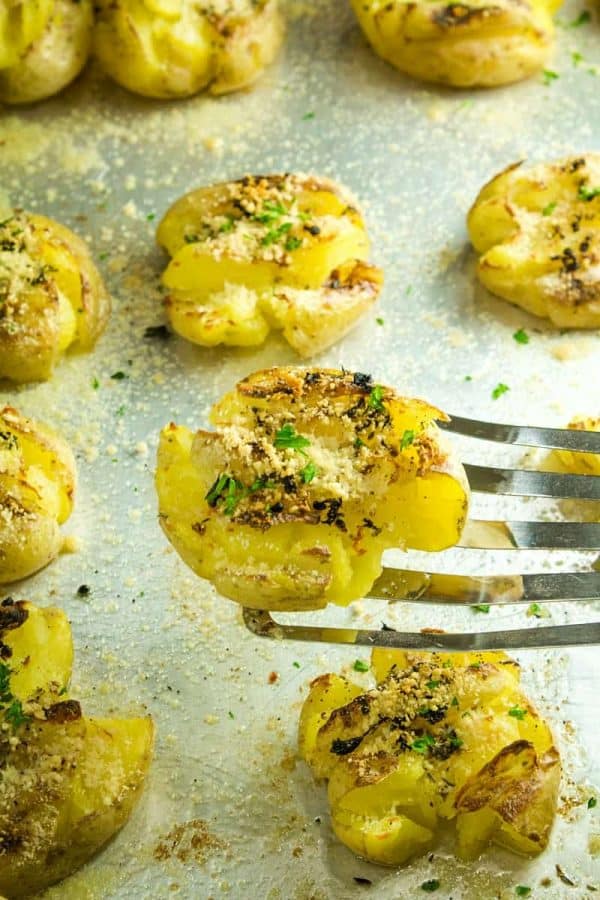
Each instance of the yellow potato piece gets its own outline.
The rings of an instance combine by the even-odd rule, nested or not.
[[[561,766],[549,727],[520,690],[518,665],[504,653],[417,653],[375,649],[370,666],[378,684],[366,692],[335,675],[323,675],[313,681],[300,718],[299,750],[317,778],[327,777],[332,826],[337,836],[354,852],[380,864],[399,865],[435,846],[443,820],[456,820],[457,855],[474,860],[493,842],[519,854],[535,855],[546,847],[556,810]],[[338,698],[347,702],[333,709],[331,701]]]
[[[43,216],[17,212],[0,224],[0,269],[7,274],[0,282],[0,298],[3,314],[0,320],[0,378],[23,382],[48,379],[61,355],[69,348],[90,350],[106,326],[110,312],[110,299],[84,242],[67,228]]]
[[[96,5],[97,15],[94,38],[94,50],[104,70],[119,84],[136,93],[151,97],[168,99],[190,96],[205,88],[215,95],[236,90],[251,84],[276,57],[283,38],[283,22],[276,0],[221,0],[203,5],[183,0],[101,0]]]
[[[56,557],[61,550],[63,539],[59,526],[66,521],[72,510],[76,478],[75,462],[71,450],[64,440],[43,424],[27,419],[11,407],[5,407],[0,413],[0,584],[16,581],[41,569]]]
[[[31,103],[54,95],[71,83],[79,74],[87,62],[91,47],[93,16],[93,0],[22,0],[0,14],[0,102],[11,104]],[[8,41],[9,53],[4,52]]]
[[[0,892],[10,898],[25,897],[62,879],[89,860],[125,824],[141,792],[151,759],[154,729],[150,718],[112,719],[91,719],[82,716],[79,702],[68,698],[67,687],[71,675],[72,649],[70,629],[65,615],[55,608],[40,609],[28,603],[4,602],[0,607],[0,644],[6,649],[0,667],[0,759],[3,774],[0,801]]]
[[[483,0],[450,5],[434,0],[418,0],[412,3],[405,0],[352,0],[352,5],[365,35],[376,52],[402,72],[421,80],[446,84],[461,88],[478,86],[491,87],[520,80],[531,75],[542,67],[554,42],[554,28],[552,15],[561,3],[554,0],[500,0],[491,4]]]
[[[375,385],[369,376],[322,369],[282,368],[258,372],[244,380],[212,409],[212,421],[216,430],[196,432],[171,423],[161,433],[156,474],[160,525],[181,556],[197,574],[210,580],[223,595],[251,607],[267,609],[317,609],[330,602],[344,605],[366,594],[381,571],[381,554],[388,546],[438,550],[458,542],[468,506],[468,488],[463,470],[434,423],[444,414],[421,401],[401,398],[389,389]]]
[[[564,468],[568,471],[576,474],[593,475],[600,475],[600,455],[596,454],[559,450],[555,452],[556,456]],[[588,417],[577,417],[570,422],[568,426],[570,429],[600,432],[600,417],[596,418]]]
[[[194,191],[178,200],[161,220],[156,237],[172,258],[162,278],[168,293],[166,307],[172,328],[184,337],[205,347],[220,344],[250,346],[262,344],[271,329],[282,330],[285,338],[302,356],[316,353],[342,337],[376,300],[383,280],[379,270],[365,262],[370,248],[363,220],[343,188],[326,179],[291,175],[247,178]]]
[[[469,213],[468,227],[471,240],[479,256],[477,276],[488,290],[537,316],[547,318],[558,328],[598,328],[600,324],[600,281],[597,262],[600,249],[600,154],[591,153],[580,157],[570,157],[559,161],[524,167],[519,163],[510,166],[484,186]]]

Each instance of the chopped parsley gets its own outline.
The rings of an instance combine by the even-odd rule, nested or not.
[[[528,617],[543,618],[547,618],[551,615],[546,609],[536,602],[533,602],[528,608],[526,613]]]
[[[309,111],[302,116],[302,120],[305,121],[311,120],[315,118],[315,112],[311,111]]]
[[[360,659],[356,659],[353,665],[354,671],[361,672],[368,672],[370,667],[368,663]]]
[[[291,252],[297,249],[302,246],[302,239],[298,237],[292,235],[287,238],[284,246],[286,251]]]
[[[550,216],[553,213],[557,206],[557,201],[551,202],[542,209],[542,215],[546,217]]]
[[[421,754],[426,754],[431,747],[435,746],[436,740],[431,734],[426,734],[419,738],[418,738],[410,745],[411,749]]]
[[[215,481],[205,497],[206,500],[211,508],[215,508],[222,502],[225,515],[232,515],[238,503],[245,495],[245,490],[243,485],[235,478],[227,474],[221,474]]]
[[[530,337],[524,329],[520,328],[513,334],[513,338],[517,343],[525,345],[530,342]]]
[[[292,664],[295,668],[300,669],[301,667],[300,663],[298,661],[294,661]]]
[[[226,220],[219,228],[219,233],[228,233],[234,230],[234,218],[231,216],[227,216]]]
[[[595,796],[591,796],[588,800],[587,803],[587,807],[588,809],[592,809],[596,807],[597,805],[597,800]]]
[[[129,377],[125,372],[121,371],[114,372],[116,373],[111,374],[110,378],[113,380],[119,381],[127,379]]]
[[[474,604],[471,608],[474,612],[479,613],[483,613],[487,614],[490,610],[490,604]]]
[[[574,66],[578,66],[582,62],[584,61],[584,57],[580,52],[576,51],[572,51],[571,56],[572,62]]]
[[[0,661],[0,711],[3,712],[5,721],[9,723],[16,730],[31,719],[24,713],[21,701],[13,695],[10,686],[10,682],[11,670],[9,666]]]
[[[422,883],[420,887],[423,891],[431,893],[437,891],[440,887],[440,881],[437,879],[431,879]]]
[[[100,387],[100,383],[97,377],[94,377],[92,380],[91,385],[94,390],[96,390]]]
[[[464,377],[464,381],[467,382],[469,382],[473,380],[473,377],[470,375],[465,375]]]
[[[547,86],[551,84],[551,83],[559,78],[559,74],[553,70],[545,69],[542,71],[543,83]]]
[[[279,449],[291,449],[299,452],[306,456],[304,448],[310,446],[310,440],[303,436],[296,433],[293,425],[288,423],[276,432],[274,446]]]
[[[585,201],[589,202],[600,194],[600,187],[590,187],[583,184],[579,186],[578,194],[578,198]]]
[[[288,212],[287,208],[278,202],[268,200],[264,202],[261,212],[253,216],[254,220],[266,225],[269,225],[277,221],[282,216],[287,214]]]
[[[582,10],[577,17],[577,18],[568,23],[570,28],[574,28],[579,27],[590,22],[591,18],[591,13],[587,10]]]
[[[384,319],[381,317],[377,317],[376,319],[376,323],[381,326],[385,325],[384,324]]]
[[[405,430],[402,436],[400,444],[400,450],[403,450],[413,444],[415,438],[415,434],[413,430]]]
[[[497,399],[510,390],[510,389],[506,384],[502,383],[498,383],[496,387],[493,390],[491,395],[493,400]]]
[[[515,706],[508,710],[508,715],[519,720],[523,720],[527,713],[527,711],[517,706]]]
[[[269,246],[277,242],[292,229],[293,226],[291,222],[286,222],[275,228],[270,229],[264,236],[261,241],[261,246]]]
[[[24,714],[21,701],[17,699],[13,699],[9,706],[5,711],[5,720],[12,725],[13,729],[16,730],[22,725],[29,721],[30,717]]]
[[[154,213],[148,213],[146,217],[147,221],[152,221],[156,218],[156,214]]]
[[[302,470],[300,474],[302,479],[303,483],[308,484],[315,478],[318,473],[317,467],[315,465],[311,460]]]
[[[516,895],[520,897],[528,897],[531,893],[531,888],[527,886],[522,885],[518,885],[515,889]]]
[[[383,410],[384,406],[382,401],[383,395],[383,387],[380,385],[375,385],[372,389],[369,395],[368,402],[369,407],[379,411]]]
[[[426,685],[429,690],[433,690],[438,687],[441,683],[441,681],[439,680],[431,680],[426,683]]]

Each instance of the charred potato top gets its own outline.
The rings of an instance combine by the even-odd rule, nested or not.
[[[54,608],[40,609],[28,603],[5,600],[0,607],[0,767],[2,774],[0,796],[0,892],[10,900],[32,894],[61,879],[89,860],[126,822],[141,792],[152,754],[153,726],[149,718],[123,719],[92,719],[83,716],[79,702],[68,697],[73,651],[69,624],[63,612]]]
[[[589,153],[584,156],[571,157],[555,162],[525,167],[521,162],[513,164],[497,175],[482,188],[468,216],[469,237],[479,255],[478,274],[481,281],[490,291],[522,307],[532,314],[549,319],[553,325],[562,328],[599,328],[600,322],[600,154]]]
[[[534,855],[546,847],[556,809],[561,763],[548,726],[520,690],[518,665],[503,653],[435,654],[373,650],[371,666],[378,685],[367,692],[346,679],[329,673],[313,681],[301,713],[299,740],[301,753],[317,777],[327,778],[333,828],[339,838],[356,853],[380,864],[398,865],[433,848],[443,819],[456,819],[458,856],[469,859],[477,857],[491,841],[518,853]]]
[[[13,408],[6,407],[0,411],[0,584],[16,581],[38,571],[57,556],[63,544],[63,538],[59,526],[67,520],[72,510],[76,478],[75,463],[72,452],[66,442],[45,425],[26,418]]]
[[[91,349],[104,329],[110,313],[110,299],[85,243],[69,229],[46,217],[17,211],[0,223],[0,378],[23,382],[48,379],[61,355],[71,346],[85,351]]]
[[[400,70],[416,78],[461,87],[491,87],[523,79],[541,68],[553,43],[554,29],[552,14],[560,4],[560,0],[471,0],[467,3],[449,3],[426,0],[352,0],[352,5],[363,30],[377,53]]]
[[[196,190],[177,201],[161,221],[156,238],[172,257],[162,279],[169,293],[165,304],[173,329],[190,340],[208,347],[220,343],[249,346],[262,343],[271,328],[281,329],[288,342],[303,356],[323,350],[349,330],[377,298],[383,279],[379,270],[367,263],[369,244],[364,223],[352,197],[341,186],[321,177],[289,174],[251,177]]]
[[[0,6],[0,102],[11,104],[29,103],[50,97],[64,88],[80,73],[88,58],[91,47],[93,9],[91,0],[10,0]]]
[[[210,579],[222,594],[249,607],[268,609],[307,609],[324,607],[329,601],[343,605],[366,594],[381,571],[381,552],[390,546],[437,550],[457,543],[467,512],[468,490],[463,470],[434,423],[445,415],[422,401],[406,399],[377,384],[368,375],[323,369],[280,368],[261,371],[243,380],[213,408],[211,419],[216,431],[192,431],[172,423],[162,431],[158,455],[157,482],[161,526],[184,560],[201,576]]]
[[[136,93],[155,98],[173,98],[190,96],[205,88],[216,94],[237,90],[251,84],[275,58],[283,39],[283,22],[279,12],[277,0],[202,0],[196,3],[189,0],[98,0],[94,43],[95,53],[106,72],[121,85]]]

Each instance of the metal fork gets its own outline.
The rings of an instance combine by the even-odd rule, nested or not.
[[[600,622],[533,627],[487,632],[447,633],[434,628],[412,633],[397,631],[383,624],[379,631],[312,625],[283,624],[274,620],[268,611],[243,608],[245,626],[259,637],[427,651],[460,651],[507,650],[600,644]],[[389,601],[414,601],[459,606],[545,603],[563,601],[591,601],[600,599],[600,570],[480,577],[435,574],[385,567],[367,597]],[[517,521],[495,522],[470,520],[460,545],[480,549],[499,548],[494,536],[500,534],[506,539],[505,546],[515,549],[600,550],[600,523],[574,521]],[[465,468],[472,492],[510,496],[600,501],[600,476],[567,474],[466,464]],[[454,416],[440,427],[453,433],[494,442],[552,450],[560,449],[600,454],[600,432],[496,424]]]

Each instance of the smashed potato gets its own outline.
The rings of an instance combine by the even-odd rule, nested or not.
[[[87,861],[125,824],[142,790],[152,755],[153,725],[150,718],[114,719],[95,719],[82,716],[80,704],[67,695],[72,663],[71,631],[65,614],[54,608],[40,609],[28,603],[5,600],[0,607],[0,764],[3,776],[0,794],[0,892],[9,898],[26,897],[69,875]]]
[[[532,75],[542,67],[554,42],[554,27],[552,15],[560,5],[560,0],[498,0],[492,4],[485,0],[456,4],[425,0],[352,0],[352,5],[364,33],[378,55],[406,74],[419,79],[461,87],[490,87],[517,81]]]
[[[206,87],[215,95],[240,89],[253,83],[277,55],[283,38],[283,22],[276,0],[205,0],[201,2],[186,0],[99,0],[96,5],[97,15],[94,43],[95,53],[106,72],[119,84],[136,93],[155,98],[174,98],[191,96]]]
[[[193,191],[175,203],[160,224],[156,238],[172,257],[162,279],[169,292],[165,307],[174,330],[189,340],[205,346],[220,344],[250,346],[262,344],[271,329],[278,329],[300,355],[313,355],[342,337],[375,302],[382,283],[381,271],[366,262],[370,246],[363,221],[346,190],[327,179],[296,175],[250,177]]]
[[[90,350],[106,326],[110,312],[110,299],[85,243],[65,226],[43,216],[16,211],[0,224],[0,378],[23,382],[48,379],[61,355],[71,347],[82,350]]]
[[[591,475],[600,475],[600,455],[590,453],[562,450],[558,450],[554,452],[562,465],[566,470],[576,474]],[[568,424],[569,429],[600,432],[600,417],[596,418],[576,417]]]
[[[275,368],[250,375],[213,407],[210,419],[216,430],[193,433],[184,426],[169,424],[161,434],[156,478],[160,521],[164,532],[187,564],[199,575],[210,580],[223,595],[251,608],[297,610],[318,609],[330,602],[344,605],[366,594],[381,571],[381,554],[388,547],[407,547],[433,551],[454,545],[459,538],[468,507],[468,488],[464,472],[434,422],[445,415],[422,401],[402,398],[392,390],[373,383],[371,376],[324,369]]]
[[[493,293],[562,328],[600,328],[600,154],[589,153],[584,157],[572,157],[556,162],[537,165],[523,169],[521,162],[511,165],[484,186],[469,213],[468,226],[471,241],[479,254],[478,275],[483,285]]]
[[[314,679],[300,716],[299,751],[317,778],[327,778],[333,828],[339,839],[357,854],[379,864],[400,865],[434,847],[443,820],[456,820],[458,856],[474,860],[492,842],[520,854],[534,855],[546,848],[556,809],[561,767],[550,729],[519,688],[519,665],[503,653],[442,654],[373,650],[371,665],[378,686],[368,691],[333,673]]]
[[[9,104],[29,103],[53,96],[73,81],[82,70],[90,54],[93,22],[93,6],[91,0],[13,0],[0,6],[0,101]]]
[[[72,452],[66,442],[45,425],[26,418],[13,408],[6,407],[0,411],[0,585],[27,577],[45,566],[58,555],[63,545],[63,537],[59,526],[71,515],[76,478],[75,463]]]

